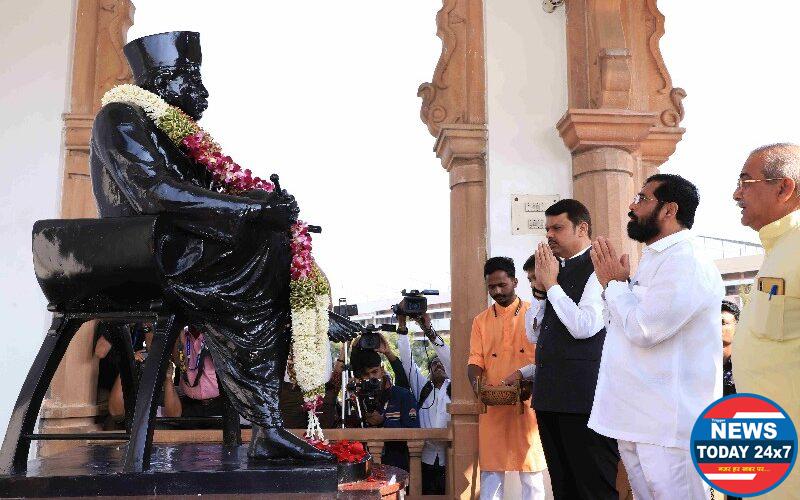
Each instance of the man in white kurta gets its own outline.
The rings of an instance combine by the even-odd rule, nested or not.
[[[699,198],[695,186],[679,176],[659,174],[650,178],[631,204],[629,237],[646,243],[637,272],[630,278],[627,255],[619,259],[608,240],[601,238],[593,246],[592,255],[598,279],[603,286],[608,320],[607,331],[589,427],[601,434],[616,439],[636,500],[663,499],[697,500],[709,498],[710,490],[695,469],[689,451],[691,430],[696,419],[707,406],[722,395],[722,350],[719,338],[721,300],[725,293],[719,272],[711,260],[699,255],[692,244],[690,230]]]

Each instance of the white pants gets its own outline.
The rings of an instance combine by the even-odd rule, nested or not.
[[[481,477],[480,500],[503,500],[505,472],[481,471]],[[522,486],[522,500],[545,500],[545,489],[543,472],[519,472],[520,481]]]
[[[636,500],[660,500],[664,499],[705,500],[710,499],[710,488],[703,480],[695,469],[689,451],[676,448],[671,448],[648,444],[618,440],[619,453],[627,471],[629,481]]]

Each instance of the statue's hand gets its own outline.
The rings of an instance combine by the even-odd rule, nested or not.
[[[279,192],[272,192],[266,197],[262,207],[260,219],[278,230],[285,230],[290,228],[297,220],[299,213],[299,207],[294,197],[286,192],[284,189]]]

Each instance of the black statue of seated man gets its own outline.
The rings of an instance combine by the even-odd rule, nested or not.
[[[164,296],[189,322],[203,328],[221,382],[239,413],[254,424],[249,456],[259,459],[333,460],[332,454],[320,451],[283,429],[278,402],[291,338],[289,229],[296,220],[299,210],[294,198],[283,191],[246,191],[240,197],[221,193],[205,167],[192,161],[162,132],[139,106],[114,102],[105,105],[96,116],[92,132],[90,164],[94,192],[101,218],[158,214],[169,219],[172,229],[154,248],[164,285]],[[197,121],[206,109],[208,95],[200,76],[201,51],[198,32],[173,32],[144,37],[128,43],[124,49],[138,86],[156,94]]]

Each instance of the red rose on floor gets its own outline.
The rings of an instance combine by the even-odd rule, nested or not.
[[[366,452],[361,442],[354,442],[347,440],[343,440],[327,444],[320,441],[310,441],[312,445],[321,450],[327,451],[331,453],[336,457],[338,462],[343,462],[352,463],[362,461],[366,455]]]

